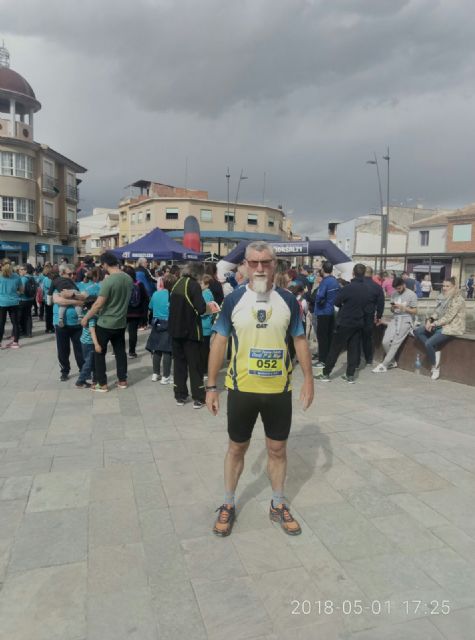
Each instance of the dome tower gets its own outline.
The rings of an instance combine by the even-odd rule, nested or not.
[[[33,142],[33,114],[40,110],[41,106],[28,82],[19,74],[10,68],[10,55],[3,42],[0,48],[0,138],[14,138],[24,141]]]

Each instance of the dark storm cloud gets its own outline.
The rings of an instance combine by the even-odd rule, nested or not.
[[[108,0],[82,2],[80,8],[63,0],[52,0],[45,5],[30,1],[20,15],[13,2],[3,9],[2,21],[8,31],[45,37],[84,54],[108,59],[118,90],[125,88],[142,107],[154,111],[174,109],[214,116],[237,104],[251,105],[261,101],[276,101],[306,89],[317,90],[317,105],[338,104],[342,99],[354,104],[397,100],[399,94],[407,95],[458,83],[473,70],[473,22],[470,1],[406,0],[334,0],[320,1],[298,0],[245,0],[229,3],[218,0],[183,0],[179,2],[137,0],[128,3]]]
[[[473,137],[474,14],[470,0],[205,0],[84,0],[79,4],[62,0],[23,0],[21,13],[16,3],[1,2],[1,32],[12,52],[12,65],[31,82],[44,106],[36,121],[36,135],[89,168],[82,190],[84,208],[116,205],[122,186],[142,177],[183,185],[185,156],[188,160],[188,185],[208,188],[212,197],[226,198],[225,169],[231,165],[233,198],[241,166],[249,177],[240,190],[243,200],[281,205],[294,211],[295,225],[307,233],[324,227],[328,217],[343,219],[379,206],[374,171],[365,162],[375,149],[380,157],[390,143],[392,160],[391,194],[397,200],[423,198],[426,205],[457,206],[474,199],[470,164],[463,159],[472,155]],[[267,173],[267,187],[263,194],[263,174]]]

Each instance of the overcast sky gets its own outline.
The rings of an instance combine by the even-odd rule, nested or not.
[[[295,228],[308,235],[325,228],[328,219],[346,219],[378,209],[379,199],[375,167],[365,163],[375,151],[380,160],[389,144],[391,159],[391,196],[395,201],[454,208],[475,201],[474,159],[475,11],[472,0],[148,0],[21,0],[0,0],[0,34],[11,54],[11,67],[28,79],[43,107],[36,117],[34,137],[88,168],[81,190],[81,208],[86,212],[97,206],[115,207],[126,185],[140,178],[184,186],[187,157],[189,187],[208,189],[211,198],[226,200],[226,167],[230,166],[233,201],[241,167],[248,179],[241,184],[241,201],[282,205],[292,216]],[[381,160],[383,186],[385,190],[386,166]]]

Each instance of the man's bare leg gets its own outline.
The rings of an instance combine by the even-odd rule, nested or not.
[[[239,479],[242,473],[244,466],[244,457],[249,447],[250,441],[243,443],[236,443],[229,439],[228,449],[224,462],[224,473],[225,495],[223,506],[220,509],[220,513],[215,523],[214,532],[219,535],[227,535],[232,527],[233,521],[228,510],[234,509],[234,498]],[[234,511],[232,517],[234,519]]]
[[[267,469],[273,492],[273,498],[271,503],[270,516],[272,520],[280,523],[285,532],[291,535],[297,535],[301,533],[301,529],[299,524],[291,515],[287,505],[284,500],[284,487],[287,469],[287,441],[276,441],[266,437],[266,445],[268,453],[268,462]]]

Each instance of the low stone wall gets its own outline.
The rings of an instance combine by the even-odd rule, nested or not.
[[[460,383],[475,386],[475,335],[469,334],[460,337],[455,337],[441,348],[440,380],[449,380]],[[400,369],[413,372],[417,354],[421,356],[422,364],[421,375],[430,376],[431,366],[427,359],[423,345],[412,336],[408,336],[399,350],[396,358]],[[375,363],[381,361],[384,357],[384,351],[381,344],[385,329],[385,325],[376,326],[374,335],[375,345]]]

